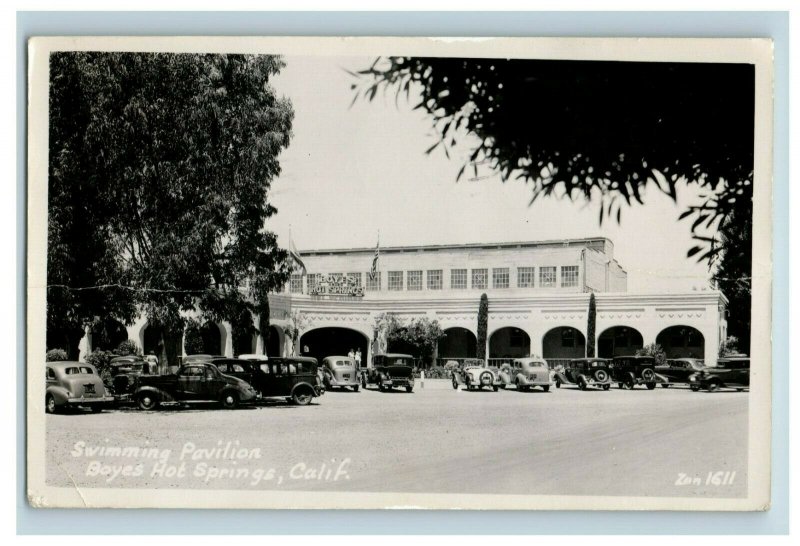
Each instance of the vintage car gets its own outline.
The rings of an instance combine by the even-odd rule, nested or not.
[[[413,375],[413,356],[406,354],[387,353],[374,355],[372,361],[372,366],[361,371],[361,384],[365,389],[369,384],[378,385],[380,392],[387,392],[396,387],[404,387],[408,393],[413,392],[415,382]]]
[[[693,391],[697,391],[701,389],[705,389],[711,392],[717,391],[721,388],[734,388],[739,391],[749,388],[750,378],[750,358],[746,356],[732,357],[718,358],[716,366],[704,368],[689,377],[690,386]]]
[[[611,385],[611,379],[610,360],[602,358],[583,358],[571,360],[555,370],[553,374],[556,388],[560,388],[563,384],[572,385],[577,385],[580,390],[587,390],[588,387],[593,386],[605,390],[609,390]]]
[[[655,389],[656,385],[659,381],[659,378],[655,371],[655,359],[651,356],[618,356],[613,358],[611,365],[612,379],[618,386],[621,389],[625,388],[632,389],[637,385],[644,385],[650,390]]]
[[[355,359],[347,356],[328,356],[323,359],[321,368],[323,372],[323,381],[326,389],[331,389],[334,387],[343,388],[350,387],[357,392],[360,386],[358,371]]]
[[[76,407],[86,407],[97,413],[114,402],[114,398],[103,382],[94,366],[85,363],[68,361],[46,362],[46,389],[45,402],[46,412],[52,414],[64,409]]]
[[[672,385],[681,384],[691,384],[689,377],[705,368],[703,360],[694,358],[678,358],[674,359],[667,359],[663,364],[654,366],[659,382],[663,388],[667,388]]]
[[[221,373],[241,379],[253,386],[262,398],[283,398],[298,405],[308,405],[314,397],[321,396],[325,391],[318,377],[316,359],[307,357],[288,357],[265,360],[250,360],[222,358],[212,360]]]
[[[231,409],[235,408],[241,403],[253,402],[259,398],[257,391],[244,380],[228,375],[222,374],[215,365],[209,362],[190,362],[182,365],[175,374],[140,376],[134,396],[141,410],[155,410],[164,402],[190,403],[201,402],[219,402],[224,408]]]
[[[459,385],[465,385],[468,390],[488,388],[496,392],[504,384],[500,377],[499,369],[488,367],[483,359],[466,359],[462,362],[460,367],[453,371],[452,380],[452,385],[454,389],[458,389]]]
[[[549,391],[551,383],[550,376],[550,370],[547,362],[540,358],[531,357],[515,359],[509,364],[505,364],[499,368],[499,377],[501,381],[501,387],[505,389],[510,385],[514,385],[518,391],[528,391],[535,387],[541,387],[545,392]]]
[[[145,360],[141,357],[134,355],[112,357],[109,363],[110,386],[114,396],[117,401],[126,401],[130,399],[137,386],[139,377],[144,374],[153,374],[157,372],[157,368],[150,362]]]

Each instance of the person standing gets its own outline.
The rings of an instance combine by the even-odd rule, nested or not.
[[[348,353],[348,356],[349,358],[354,360],[355,358],[355,354],[353,349],[351,348]]]
[[[355,354],[356,369],[360,369],[361,367],[362,354],[359,347],[358,349],[357,347]]]

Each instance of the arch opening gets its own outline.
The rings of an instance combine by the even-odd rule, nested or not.
[[[551,329],[543,336],[543,353],[542,357],[546,359],[566,359],[583,358],[586,354],[586,339],[583,333],[576,328],[564,326]]]
[[[336,327],[321,327],[306,332],[299,339],[300,355],[315,357],[319,361],[328,356],[346,355],[352,350],[361,352],[361,364],[364,368],[366,364],[369,339],[362,333],[348,328]]]
[[[281,340],[280,333],[277,327],[272,324],[267,331],[266,348],[266,354],[273,357],[281,355]]]
[[[118,347],[120,343],[128,339],[127,329],[122,323],[112,318],[106,318],[92,328],[92,350],[101,350],[112,351]]]
[[[633,327],[623,326],[615,326],[605,330],[599,335],[597,345],[598,357],[603,358],[612,358],[616,356],[621,356],[634,355],[637,351],[643,347],[643,337],[641,333]]]
[[[667,358],[699,358],[701,359],[705,357],[705,342],[703,334],[695,328],[687,326],[678,325],[666,328],[660,332],[656,338],[656,343],[660,345],[664,350]]]
[[[489,358],[517,358],[530,356],[530,350],[531,344],[530,337],[525,331],[520,328],[512,327],[505,327],[499,329],[492,333],[489,339]]]
[[[460,327],[454,327],[444,330],[445,337],[438,342],[437,355],[439,359],[458,358],[475,358],[477,355],[477,340],[474,334],[470,330]]]

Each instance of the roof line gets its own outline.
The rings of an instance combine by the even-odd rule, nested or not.
[[[614,243],[606,237],[587,237],[589,238],[559,239],[540,241],[491,242],[481,243],[446,244],[426,245],[380,247],[380,252],[393,252],[459,249],[486,248],[504,248],[550,246],[562,245],[567,246],[573,246],[579,243],[587,243],[600,241]],[[375,251],[375,247],[366,247],[362,248],[311,249],[298,251],[302,255],[358,253],[371,253]]]

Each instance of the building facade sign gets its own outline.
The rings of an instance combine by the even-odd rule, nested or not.
[[[339,296],[364,297],[364,290],[357,278],[341,276],[329,275],[320,280],[313,286],[309,288],[309,294],[313,296]]]

